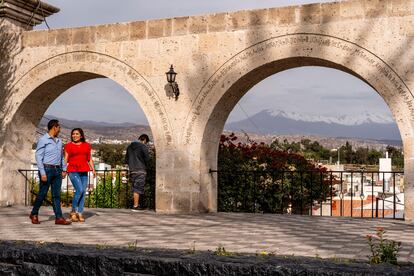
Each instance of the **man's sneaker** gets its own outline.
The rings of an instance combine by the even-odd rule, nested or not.
[[[138,207],[134,207],[130,210],[134,212],[138,212],[144,210],[146,209],[141,206],[136,206]]]

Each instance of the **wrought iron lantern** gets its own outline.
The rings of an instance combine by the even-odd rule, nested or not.
[[[177,74],[174,70],[173,66],[172,64],[168,72],[166,72],[167,80],[170,85],[170,86],[172,90],[173,95],[176,101],[178,98],[179,94],[180,94],[178,85],[175,80]]]

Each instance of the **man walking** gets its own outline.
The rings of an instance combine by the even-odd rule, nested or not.
[[[66,165],[63,159],[63,152],[62,143],[58,136],[60,129],[59,120],[51,119],[48,124],[48,132],[40,138],[37,144],[36,153],[35,155],[37,164],[39,170],[40,182],[39,192],[34,203],[30,216],[31,222],[34,224],[39,224],[38,215],[39,210],[48,192],[51,185],[53,209],[55,216],[55,224],[66,225],[70,224],[71,222],[64,219],[62,213],[60,202],[60,195],[62,180],[66,175]]]
[[[149,156],[147,144],[149,142],[149,138],[147,134],[142,134],[137,141],[132,142],[127,148],[125,162],[128,166],[130,171],[130,178],[132,183],[133,189],[133,206],[132,211],[137,211],[145,209],[139,203],[140,197],[142,200],[142,195],[144,195],[144,191],[146,176],[146,172],[148,164]]]

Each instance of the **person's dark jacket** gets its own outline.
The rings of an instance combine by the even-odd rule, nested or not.
[[[128,164],[130,172],[131,171],[140,171],[144,170],[146,171],[148,164],[149,160],[149,156],[148,147],[144,144],[140,142],[132,142],[127,148],[125,159],[125,163]]]

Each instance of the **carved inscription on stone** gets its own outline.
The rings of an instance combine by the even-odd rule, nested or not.
[[[139,87],[140,91],[142,91],[149,97],[162,125],[162,127],[167,144],[170,144],[172,140],[171,128],[170,127],[164,106],[162,104],[158,98],[158,96],[154,93],[150,87],[138,73],[131,68],[131,69],[128,70],[128,76],[136,82],[136,86]]]
[[[114,74],[121,74],[133,81],[135,87],[138,87],[140,92],[144,93],[151,103],[153,109],[158,117],[158,122],[161,122],[163,132],[166,143],[170,144],[172,140],[171,128],[166,113],[165,109],[154,90],[146,80],[141,75],[128,65],[107,55],[85,51],[79,51],[75,52],[61,54],[51,58],[39,64],[33,68],[24,76],[18,81],[17,85],[21,85],[23,86],[27,83],[33,82],[33,80],[40,80],[35,83],[41,83],[46,80],[39,79],[52,72],[58,67],[65,66],[70,72],[76,72],[76,68],[80,71],[90,71],[93,73],[100,74],[98,71],[84,69],[89,67],[89,63],[93,62],[95,68],[102,68],[110,66],[111,70],[113,70]],[[32,81],[28,81],[26,78],[30,79]],[[46,75],[45,72],[49,72]]]
[[[376,73],[375,79],[384,83],[384,77],[388,82],[389,92],[393,94],[397,93],[399,97],[402,97],[410,110],[411,115],[414,119],[414,99],[412,93],[391,67],[378,57],[369,51],[353,43],[334,37],[324,35],[310,34],[293,34],[267,40],[246,49],[227,61],[222,67],[201,90],[194,103],[191,112],[187,118],[184,134],[184,143],[190,144],[194,126],[198,120],[202,110],[204,110],[207,101],[213,90],[222,85],[223,79],[238,66],[248,62],[250,65],[252,60],[260,60],[259,56],[267,55],[270,59],[265,60],[264,63],[275,61],[280,59],[279,53],[287,49],[294,49],[298,51],[292,51],[292,57],[303,56],[315,57],[337,62],[328,56],[324,57],[322,53],[330,52],[329,48],[338,53],[343,57],[347,57],[348,60],[357,59],[368,66],[366,70]],[[345,63],[341,65],[347,67]],[[250,68],[252,70],[257,68]]]

